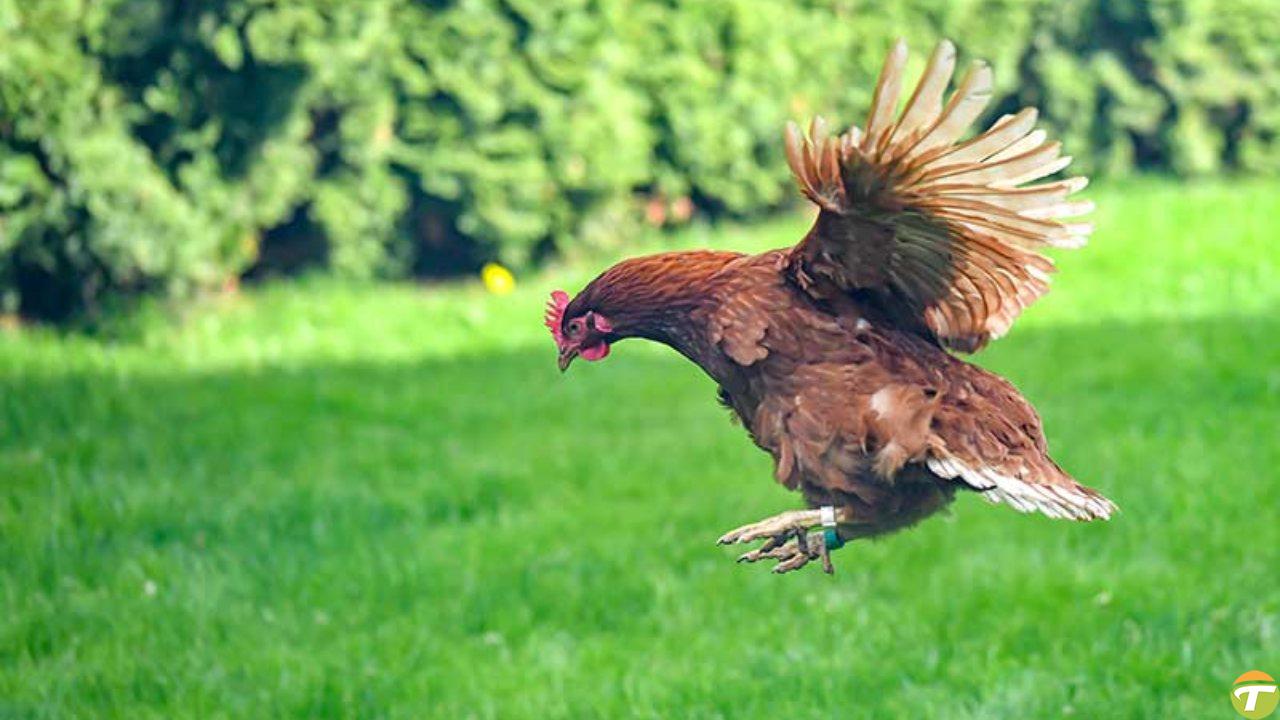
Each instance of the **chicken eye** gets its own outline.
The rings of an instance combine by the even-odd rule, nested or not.
[[[575,337],[581,335],[584,329],[584,324],[582,320],[576,318],[571,320],[568,326],[568,334]]]

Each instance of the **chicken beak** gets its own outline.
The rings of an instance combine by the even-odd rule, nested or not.
[[[569,347],[561,349],[558,358],[558,367],[562,373],[567,370],[573,359],[577,357],[578,353],[576,348]]]

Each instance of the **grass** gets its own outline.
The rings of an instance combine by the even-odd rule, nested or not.
[[[1278,184],[1262,181],[1187,187],[1157,182],[1097,189],[1100,230],[1089,250],[1062,256],[1056,290],[979,359],[1016,382],[1041,410],[1056,458],[1083,480],[1108,492],[1125,510],[1110,524],[1078,525],[1019,515],[965,496],[951,514],[906,533],[840,550],[834,578],[813,571],[777,578],[711,545],[721,530],[798,505],[770,476],[770,465],[715,403],[712,384],[671,351],[624,343],[606,363],[576,365],[562,380],[538,317],[552,278],[576,289],[591,269],[565,268],[499,299],[471,287],[354,287],[317,282],[271,287],[210,304],[175,324],[145,317],[113,340],[25,329],[0,335],[0,717],[443,717],[518,718],[1227,717],[1230,682],[1248,668],[1280,673],[1280,585],[1277,581],[1280,389],[1280,224],[1273,219]],[[791,243],[804,219],[787,218],[751,229],[692,230],[675,243],[760,248]]]

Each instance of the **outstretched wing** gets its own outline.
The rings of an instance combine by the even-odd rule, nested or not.
[[[944,105],[943,95],[955,67],[955,47],[945,40],[937,46],[918,84],[895,121],[907,48],[900,39],[886,58],[865,126],[831,137],[822,118],[815,118],[806,137],[791,123],[784,139],[788,162],[804,194],[821,208],[816,225],[792,253],[791,271],[799,285],[819,297],[833,292],[855,293],[876,301],[890,316],[954,349],[971,352],[1004,333],[1025,307],[1047,292],[1053,262],[1039,252],[1045,247],[1082,247],[1093,227],[1062,220],[1092,211],[1092,204],[1068,199],[1088,182],[1082,177],[1027,186],[1066,167],[1072,158],[1060,156],[1060,143],[1048,141],[1043,130],[1034,130],[1037,112],[1031,107],[999,119],[988,130],[964,142],[957,141],[988,103],[993,85],[990,67],[975,61]]]

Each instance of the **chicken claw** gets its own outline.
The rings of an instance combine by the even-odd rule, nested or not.
[[[821,525],[821,512],[815,509],[787,511],[761,521],[745,525],[730,531],[719,538],[718,544],[746,543],[764,537],[777,539],[779,543],[802,534],[810,528]]]
[[[773,559],[777,561],[771,572],[782,574],[802,568],[812,560],[822,559],[825,573],[832,574],[834,570],[822,531],[806,534],[801,534],[785,542],[779,542],[772,538],[759,548],[745,553],[738,558],[738,562],[755,562],[765,559]]]

